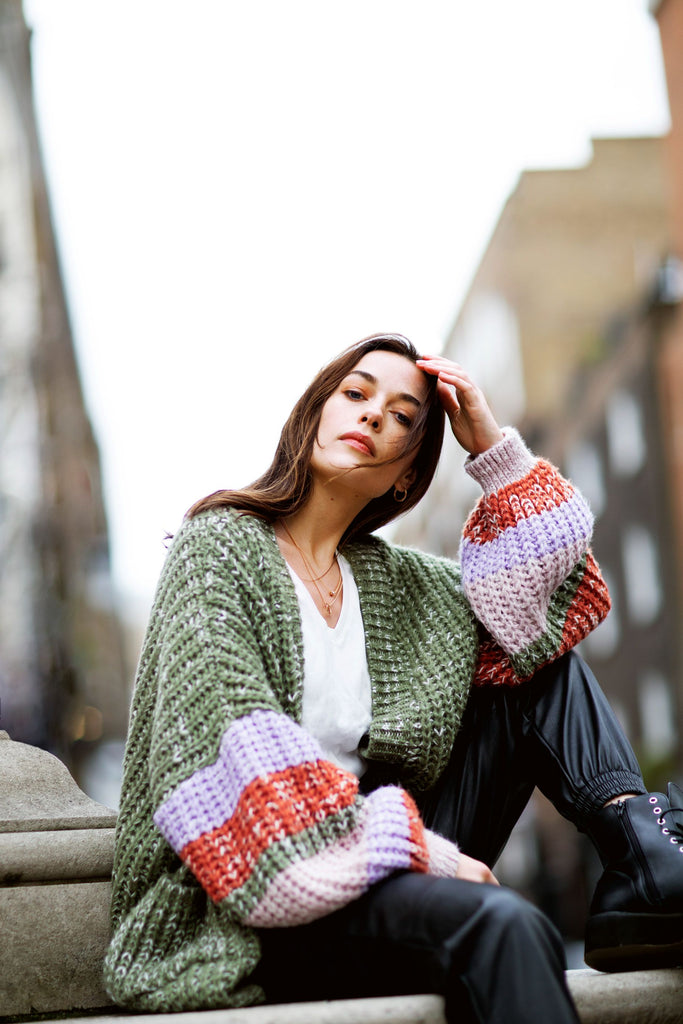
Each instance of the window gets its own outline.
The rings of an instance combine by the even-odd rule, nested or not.
[[[567,475],[583,494],[589,503],[596,518],[603,512],[606,501],[606,496],[603,469],[599,453],[589,441],[581,441],[572,447],[568,453],[566,463]]]
[[[606,415],[607,436],[610,465],[616,476],[626,477],[635,475],[643,466],[646,458],[646,446],[640,405],[631,393],[617,389],[610,397],[607,404]]]
[[[665,757],[674,750],[676,743],[675,721],[670,688],[662,674],[654,670],[650,670],[642,676],[639,682],[638,695],[642,738],[645,750],[649,756]]]
[[[657,551],[655,542],[650,531],[641,525],[631,524],[625,528],[622,540],[623,561],[626,584],[626,599],[629,615],[632,621],[640,625],[647,625],[654,621],[660,610],[662,602],[662,590],[659,573]]]

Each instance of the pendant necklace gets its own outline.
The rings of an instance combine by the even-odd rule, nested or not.
[[[288,537],[298,552],[302,560],[310,578],[307,582],[312,582],[318,594],[326,615],[330,616],[333,605],[335,604],[342,591],[343,577],[338,561],[336,551],[332,562],[326,571],[319,576],[315,577],[312,572],[311,568],[305,555],[282,519],[281,518],[280,522]],[[330,570],[336,561],[339,572],[339,581],[333,590],[328,590],[328,595],[331,600],[326,600],[317,582],[324,577]]]

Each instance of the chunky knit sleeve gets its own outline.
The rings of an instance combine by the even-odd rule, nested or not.
[[[153,816],[157,826],[212,899],[230,909],[242,923],[257,927],[303,924],[338,908],[361,895],[370,885],[397,870],[455,874],[458,850],[443,851],[443,841],[425,831],[411,796],[398,787],[384,786],[366,797],[359,796],[357,778],[324,760],[318,746],[299,726],[282,713],[257,710],[236,720],[223,736],[217,760],[187,778],[166,797]]]
[[[169,591],[169,613],[157,672],[158,686],[151,763],[153,822],[214,903],[244,925],[262,927],[301,924],[331,912],[362,894],[370,885],[397,870],[455,875],[458,849],[426,831],[411,797],[398,786],[384,786],[368,796],[360,796],[356,777],[325,760],[318,745],[282,706],[278,678],[288,657],[278,633],[277,593],[268,594],[264,567],[201,525],[188,529],[170,557],[179,563],[168,570],[177,582]]]
[[[484,631],[474,683],[517,683],[579,642],[606,616],[610,606],[608,592],[589,547],[593,524],[591,511],[582,496],[550,463],[532,456],[515,430],[507,429],[504,440],[469,463],[467,470],[482,486],[485,492],[465,524],[461,550],[463,588]]]

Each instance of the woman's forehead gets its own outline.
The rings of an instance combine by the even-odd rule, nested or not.
[[[350,372],[358,370],[375,378],[378,384],[384,388],[398,392],[407,392],[422,400],[425,396],[427,389],[426,375],[408,358],[397,353],[381,350],[377,350],[366,353],[353,368]]]

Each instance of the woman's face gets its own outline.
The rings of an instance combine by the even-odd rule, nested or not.
[[[392,462],[406,445],[411,424],[426,399],[428,386],[425,374],[408,358],[392,352],[379,350],[365,354],[343,380],[324,405],[311,461],[314,478],[327,483],[336,482],[352,489],[357,496],[370,500],[383,494],[393,486],[405,487],[412,479],[410,468],[415,456],[414,451]]]

